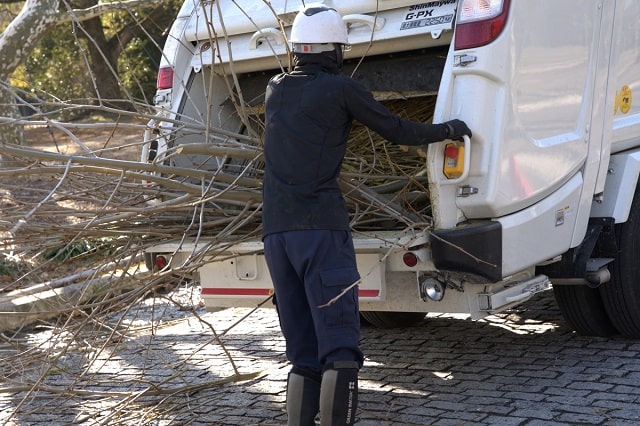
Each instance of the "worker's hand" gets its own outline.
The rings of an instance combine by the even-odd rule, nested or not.
[[[456,140],[462,140],[464,135],[471,137],[472,133],[466,124],[466,123],[461,120],[456,119],[442,123],[446,127],[447,131],[447,139]]]

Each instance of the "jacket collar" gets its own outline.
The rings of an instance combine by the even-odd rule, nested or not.
[[[293,57],[294,65],[293,73],[298,73],[311,74],[320,72],[324,72],[332,74],[340,74],[340,69],[337,63],[336,52],[321,52],[323,53],[308,54],[294,53]]]

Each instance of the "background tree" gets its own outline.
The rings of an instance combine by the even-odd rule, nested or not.
[[[139,83],[145,79],[144,70],[148,75],[151,68],[156,69],[161,53],[160,47],[164,44],[164,34],[173,20],[181,3],[175,0],[167,0],[164,4],[154,5],[133,10],[112,13],[84,21],[78,28],[78,34],[85,39],[90,60],[91,70],[96,84],[95,88],[97,97],[105,101],[126,98],[147,98],[149,87]],[[83,8],[96,7],[98,0],[78,0],[78,6]],[[124,80],[124,69],[128,71]]]
[[[118,59],[126,49],[127,45],[138,35],[150,33],[163,33],[157,29],[164,29],[176,14],[170,10],[178,3],[174,0],[129,0],[118,2],[101,3],[96,0],[82,0],[72,3],[56,0],[29,0],[22,2],[2,0],[0,4],[13,5],[23,2],[23,6],[18,14],[8,25],[0,35],[0,61],[3,65],[0,69],[0,117],[15,118],[19,116],[17,106],[23,97],[16,93],[9,81],[19,68],[30,56],[41,40],[56,27],[60,27],[61,32],[55,35],[65,34],[62,25],[66,25],[66,31],[73,35],[74,41],[80,48],[85,47],[87,53],[83,60],[86,66],[81,70],[75,68],[71,75],[76,77],[85,73],[93,88],[95,99],[121,99],[124,92],[122,82],[118,77]],[[23,138],[21,126],[0,124],[0,143],[22,143]],[[39,58],[44,59],[51,57],[52,51],[46,47],[57,47],[64,51],[64,37],[51,39],[48,46],[46,40]],[[106,22],[121,22],[119,26],[113,28],[104,26],[101,16],[119,11],[119,18]],[[46,74],[48,78],[40,83],[38,88],[43,92],[49,80],[57,81],[53,74]],[[33,80],[33,72],[26,70],[22,73]],[[74,60],[65,62],[73,66],[78,63]],[[162,42],[159,36],[153,43]],[[154,31],[146,31],[145,24]]]

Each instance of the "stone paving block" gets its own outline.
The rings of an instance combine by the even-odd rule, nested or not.
[[[483,421],[487,416],[487,414],[471,409],[457,411],[453,410],[447,410],[442,413],[439,417],[439,419],[455,419],[460,423],[471,424]]]
[[[478,397],[505,398],[506,393],[502,391],[491,391],[491,390],[471,388],[464,391],[462,394],[465,397]],[[511,396],[509,393],[509,399]]]
[[[501,405],[511,403],[509,398],[485,397],[473,396],[465,399],[464,403],[474,406],[482,406]]]
[[[575,426],[575,425],[564,422],[562,422],[541,420],[532,419],[534,420],[528,420],[525,422],[526,426]]]
[[[498,405],[487,406],[483,406],[476,411],[478,411],[486,414],[489,416],[486,418],[491,418],[491,415],[507,416],[511,416],[514,411],[514,408],[506,404],[496,404]]]
[[[460,391],[468,389],[482,389],[490,391],[496,390],[499,386],[493,382],[489,377],[483,381],[474,380],[468,377],[473,377],[470,374],[467,378],[461,378],[457,385]],[[454,377],[458,380],[459,375]]]
[[[491,416],[484,419],[482,423],[487,425],[502,426],[517,426],[526,424],[529,425],[527,418],[517,417],[511,415],[507,417],[495,416]]]
[[[620,406],[615,404],[607,404],[607,407],[603,407],[603,409],[597,411],[608,417],[636,422],[636,424],[640,424],[640,405],[636,403],[633,404],[624,404],[624,406]]]
[[[584,389],[594,391],[604,391],[612,389],[615,386],[609,383],[587,382],[575,382],[566,386],[570,389],[575,389],[579,390]]]
[[[562,421],[566,422],[572,425],[580,424],[593,425],[598,425],[603,423],[606,419],[605,417],[595,414],[591,415],[584,413],[562,413],[554,419],[562,422]]]
[[[528,408],[516,409],[510,414],[517,417],[529,419],[548,420],[553,420],[557,416],[557,412],[548,410],[539,410],[534,406]]]

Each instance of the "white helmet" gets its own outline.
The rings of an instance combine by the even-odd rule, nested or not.
[[[300,11],[296,16],[292,25],[290,42],[294,44],[318,44],[335,43],[348,45],[347,29],[340,14],[335,9],[322,5],[309,5]]]

